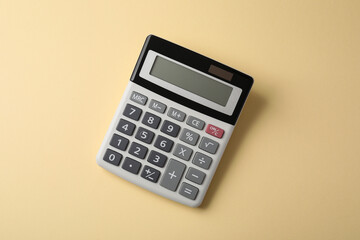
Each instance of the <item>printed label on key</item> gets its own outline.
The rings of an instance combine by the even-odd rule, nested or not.
[[[183,196],[193,200],[195,200],[197,196],[199,189],[189,184],[183,182],[180,189],[179,193]]]
[[[180,137],[180,141],[181,140],[191,145],[196,145],[199,137],[199,134],[195,133],[196,132],[191,131],[188,129],[184,128]]]
[[[130,104],[127,104],[124,110],[123,115],[137,121],[140,117],[142,113],[142,110],[141,109]]]
[[[193,164],[200,167],[204,169],[209,169],[210,166],[212,161],[212,158],[197,151],[192,161]]]
[[[166,188],[172,191],[176,191],[176,190],[184,172],[186,165],[175,160],[171,159],[170,159],[169,163],[167,166],[160,184],[161,186]]]
[[[199,148],[205,151],[210,153],[215,154],[219,145],[220,144],[206,137],[203,137],[200,143]]]
[[[186,179],[187,179],[191,181],[200,185],[202,184],[206,175],[202,172],[194,168],[190,167],[186,175]]]
[[[191,156],[193,151],[189,148],[181,144],[177,144],[175,149],[173,153],[176,156],[182,159],[187,161],[189,160]]]
[[[173,137],[177,137],[178,134],[180,130],[180,126],[171,122],[167,120],[165,120],[161,128],[161,132],[166,133],[166,134],[171,136]]]
[[[202,130],[205,124],[205,122],[199,119],[192,116],[189,116],[188,121],[187,119],[187,123],[188,125],[200,130]]]
[[[184,121],[186,114],[183,112],[179,110],[172,108],[170,108],[168,114],[168,116],[179,121]]]
[[[160,171],[159,171],[155,169],[145,165],[145,166],[141,174],[141,176],[147,180],[148,180],[155,183],[158,181],[160,175]]]
[[[160,113],[164,113],[166,109],[166,105],[157,101],[152,99],[150,102],[149,107],[150,108]]]
[[[145,105],[147,101],[147,97],[137,92],[133,91],[130,98],[131,100],[142,105]]]
[[[155,151],[151,151],[147,160],[149,162],[159,167],[164,167],[165,164],[167,160],[167,157],[164,155],[160,153]]]
[[[209,123],[206,129],[206,133],[207,133],[218,138],[222,138],[223,134],[224,134],[224,130],[220,128],[210,124]]]

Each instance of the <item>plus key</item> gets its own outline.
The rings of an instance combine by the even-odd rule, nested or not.
[[[160,183],[161,186],[168,189],[172,191],[176,191],[176,190],[184,172],[186,167],[186,165],[180,162],[173,159],[170,159],[166,169]]]

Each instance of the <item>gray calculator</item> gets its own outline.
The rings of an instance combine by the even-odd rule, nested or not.
[[[250,76],[197,53],[150,34],[146,40],[128,84],[112,121],[97,155],[97,163],[107,170],[141,187],[167,198],[192,207],[198,207],[202,202],[233,131],[235,125],[254,81]]]

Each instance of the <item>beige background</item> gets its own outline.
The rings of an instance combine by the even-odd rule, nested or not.
[[[360,6],[359,1],[122,1],[0,1],[0,227],[0,239],[260,239],[360,239],[360,105]],[[130,76],[145,38],[150,33],[158,35],[236,68],[254,77],[255,84],[202,207],[194,209],[172,202],[133,185],[95,165],[95,157]]]

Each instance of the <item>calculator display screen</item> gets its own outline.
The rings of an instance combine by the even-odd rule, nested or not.
[[[186,67],[173,62],[159,56],[157,56],[151,69],[150,75],[154,76],[162,80],[200,96],[216,103],[225,107],[227,103],[233,89],[233,88],[198,72],[196,72]]]

